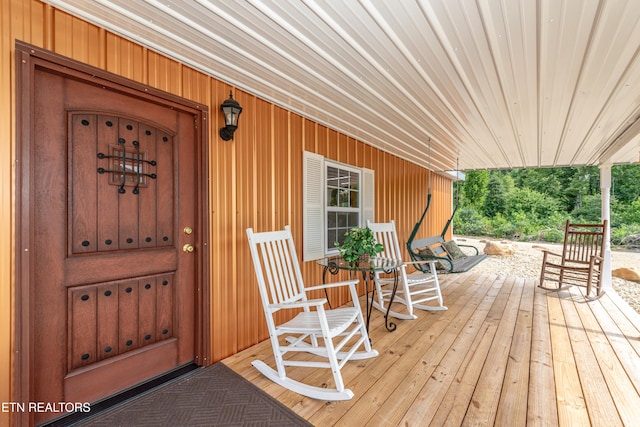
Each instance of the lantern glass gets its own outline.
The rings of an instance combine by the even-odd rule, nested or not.
[[[220,106],[224,116],[225,123],[224,127],[220,129],[220,135],[223,140],[227,141],[233,138],[233,134],[237,128],[239,116],[242,111],[242,107],[233,99],[232,92],[230,92],[229,99],[225,100]]]

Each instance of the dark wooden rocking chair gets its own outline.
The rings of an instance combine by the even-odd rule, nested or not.
[[[596,297],[600,297],[602,292],[602,267],[607,229],[607,219],[601,224],[573,224],[567,221],[565,228],[565,234],[562,255],[544,249],[540,281],[540,288],[558,291],[565,285],[585,286],[587,298],[591,298],[591,291],[594,284],[596,289]],[[554,288],[545,286],[545,281],[555,282],[558,286]]]

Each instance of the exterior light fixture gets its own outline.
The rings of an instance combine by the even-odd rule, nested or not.
[[[237,101],[233,99],[232,93],[230,90],[230,97],[221,104],[220,108],[223,113],[225,122],[225,126],[219,129],[219,134],[222,139],[226,141],[231,140],[236,129],[237,129],[239,116],[242,111],[242,108]]]

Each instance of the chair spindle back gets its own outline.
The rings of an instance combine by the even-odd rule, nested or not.
[[[247,231],[252,256],[259,283],[261,296],[265,305],[276,304],[301,300],[306,300],[302,278],[294,243],[289,227],[285,226],[285,230],[269,232],[255,233],[251,230]]]
[[[588,264],[593,256],[603,257],[606,226],[606,221],[601,224],[572,224],[567,221],[565,235],[565,240],[563,250],[563,258],[567,261]]]
[[[402,257],[401,252],[396,233],[394,221],[393,220],[388,223],[377,223],[373,227],[369,221],[367,224],[372,230],[376,241],[384,246],[384,251],[376,256],[393,259],[402,262]]]

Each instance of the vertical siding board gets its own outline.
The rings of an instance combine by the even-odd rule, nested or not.
[[[63,55],[72,57],[73,53],[72,47],[74,41],[72,35],[72,23],[75,18],[65,13],[56,10],[54,13],[54,19],[52,31],[53,33],[53,40],[50,41],[51,45],[55,52]]]
[[[271,105],[261,100],[256,106],[256,127],[257,137],[255,151],[256,149],[256,159],[255,170],[258,178],[255,186],[256,196],[257,216],[254,222],[256,231],[266,231],[271,229],[271,223],[269,203],[271,197],[270,190],[271,189],[269,164],[270,152],[269,147],[272,142],[272,110]],[[260,318],[264,320],[264,316]]]
[[[2,88],[0,111],[10,125],[0,127],[0,158],[7,159],[0,166],[0,179],[4,189],[0,213],[0,266],[0,369],[0,401],[11,401],[10,388],[11,356],[13,352],[11,331],[12,249],[13,244],[11,183],[15,126],[12,103],[13,61],[15,39],[52,49],[56,52],[131,79],[209,106],[210,182],[210,299],[212,362],[221,359],[268,338],[254,275],[244,229],[248,227],[263,231],[290,224],[298,250],[302,242],[302,151],[307,150],[341,162],[375,170],[376,221],[396,220],[401,240],[405,242],[426,203],[428,174],[425,169],[386,154],[363,143],[250,95],[233,90],[234,96],[244,108],[234,140],[222,142],[217,133],[222,124],[218,105],[229,95],[229,86],[199,72],[35,0],[28,2],[1,0],[0,16],[3,52],[11,52],[0,60],[0,84]],[[421,229],[421,236],[440,233],[451,211],[451,183],[446,177],[431,174],[433,197],[431,209]],[[314,262],[302,264],[303,276],[308,283],[321,281],[322,269]],[[331,292],[332,303],[345,304],[349,299],[344,291]],[[4,414],[0,414],[0,425],[5,421]],[[346,274],[335,279],[346,279]]]
[[[289,146],[288,150],[289,174],[288,180],[289,190],[289,204],[287,216],[287,223],[291,225],[293,236],[299,256],[302,256],[302,206],[303,208],[302,195],[303,190],[302,183],[302,154],[304,146],[303,143],[303,120],[298,114],[289,113]],[[320,277],[308,276],[311,282],[316,282]],[[302,273],[305,274],[304,268]]]
[[[182,77],[180,72],[183,68],[175,62],[154,52],[150,51],[147,54],[149,63],[148,76],[148,84],[158,89],[177,95],[181,95],[182,89]],[[119,64],[120,60],[127,59],[121,55],[118,59],[118,68],[126,66]],[[124,47],[120,46],[119,51],[127,50],[126,44]]]
[[[238,100],[244,109],[239,124],[244,136],[238,140],[237,151],[238,206],[237,206],[240,224],[237,228],[238,235],[236,252],[237,256],[236,262],[250,262],[250,257],[245,229],[252,226],[257,231],[256,221],[258,217],[257,210],[257,192],[258,174],[256,170],[258,159],[256,152],[256,147],[263,142],[255,131],[258,112],[255,97],[247,96]],[[239,346],[246,346],[264,336],[265,327],[255,275],[252,268],[244,268],[242,264],[238,264],[237,270],[238,278],[238,310]],[[268,107],[263,102],[262,107]]]
[[[259,222],[260,217],[259,195],[257,190],[261,177],[257,170],[257,166],[261,160],[257,148],[261,144],[266,142],[265,137],[260,132],[264,129],[259,127],[259,123],[267,123],[269,112],[267,103],[260,99],[254,97],[250,106],[253,110],[251,124],[252,141],[251,152],[251,166],[253,175],[251,183],[249,200],[251,208],[251,216],[247,225],[255,229],[263,226]],[[257,336],[257,340],[261,341],[264,337],[268,336],[268,329],[264,315],[258,289],[257,281],[253,269],[248,269],[247,273],[251,280],[255,306],[253,311],[254,319],[259,319],[257,323],[258,327],[254,332]],[[239,262],[246,262],[251,263],[251,259],[247,242],[246,235],[243,235],[246,258],[239,259]]]
[[[98,27],[82,21],[75,19],[72,23],[74,33],[73,36],[74,42],[73,49],[75,58],[93,66],[100,66],[100,51],[99,47],[100,35],[101,32]]]
[[[288,220],[287,222],[293,226],[293,235],[297,242],[302,243],[302,156],[303,149],[302,140],[302,117],[292,113],[289,117],[289,150],[288,154],[290,167],[289,170],[289,181],[288,185],[290,186]]]
[[[219,107],[223,100],[211,100],[209,96],[209,85],[210,79],[205,75],[195,70],[183,66],[182,73],[182,82],[183,86],[181,90],[182,96],[201,104],[207,105],[211,104],[211,114],[217,114]],[[235,97],[238,94],[234,94]]]
[[[214,358],[223,357],[233,353],[237,347],[237,286],[231,281],[233,268],[227,266],[233,266],[231,254],[234,245],[233,241],[235,236],[231,219],[235,214],[231,209],[232,194],[235,190],[232,186],[232,171],[230,163],[232,157],[233,141],[223,141],[218,135],[218,129],[223,126],[221,113],[217,110],[212,108],[212,116],[218,119],[214,128],[210,130],[211,139],[213,175],[211,179],[212,199],[212,242],[214,250],[212,266],[211,270],[214,274],[213,286],[215,290],[214,305],[218,311],[212,324],[212,338],[214,342]],[[228,98],[230,87],[217,81],[212,98],[218,106],[224,99]]]
[[[257,206],[256,231],[265,231],[271,228],[271,218],[269,217],[270,209],[271,187],[270,178],[271,178],[268,159],[270,159],[270,147],[272,143],[272,127],[271,106],[267,103],[263,101],[259,101],[256,106],[256,163],[255,167],[256,173],[259,178],[255,189],[257,198],[256,199]]]
[[[0,19],[2,35],[2,44],[3,52],[7,52],[10,50],[4,50],[6,42],[13,49],[14,39],[25,40],[31,40],[31,43],[38,46],[44,46],[45,15],[48,8],[49,7],[36,0],[28,1],[3,0],[1,3],[3,4]],[[3,80],[9,83],[11,79]],[[5,61],[8,57],[3,59]]]
[[[303,132],[302,130],[303,145],[304,151],[317,152],[318,150],[316,143],[316,124],[304,118],[302,121]]]
[[[328,130],[324,125],[318,124],[317,127],[317,131],[316,136],[317,140],[318,154],[320,154],[327,158],[335,159],[335,154],[333,154],[333,158],[331,152],[329,143]]]
[[[372,169],[375,170],[375,192],[376,214],[376,221],[382,221],[386,216],[386,207],[387,201],[383,198],[385,187],[384,189],[387,176],[387,171],[378,152],[374,152],[372,158]]]
[[[236,215],[237,255],[237,259],[242,259],[248,254],[244,230],[252,225],[253,220],[250,214],[251,198],[251,188],[253,180],[253,170],[252,143],[251,138],[244,135],[235,141],[237,154],[236,181],[236,189],[237,193],[236,204],[237,210]],[[250,313],[255,307],[252,294],[255,285],[247,269],[242,269],[238,264],[237,269],[237,289],[239,310],[244,305]],[[237,319],[238,337],[238,342],[240,346],[258,337],[252,334],[251,321],[239,315]],[[243,128],[251,122],[250,115],[245,105],[241,103],[245,111],[242,115],[240,123]]]
[[[212,109],[210,117],[210,205],[210,230],[211,236],[210,240],[211,268],[211,287],[210,292],[211,304],[210,308],[212,325],[219,325],[223,322],[230,322],[226,312],[231,301],[227,299],[226,291],[229,287],[224,286],[223,274],[225,269],[221,268],[221,254],[223,250],[222,246],[225,239],[220,239],[220,232],[222,228],[219,210],[220,200],[219,183],[221,179],[220,174],[220,164],[221,159],[220,146],[221,142],[217,130],[220,126],[217,110]],[[228,347],[227,341],[228,331],[218,327],[214,327],[211,332],[212,356],[214,360],[225,355],[223,350]],[[223,90],[217,82],[211,86],[212,100],[219,100]],[[150,82],[152,74],[151,70],[153,62],[151,59],[153,55],[150,51]]]
[[[404,222],[401,211],[401,206],[405,203],[404,200],[407,200],[407,173],[408,167],[403,160],[399,158],[395,158],[394,161],[396,163],[399,189],[395,198],[395,203],[396,203],[394,211],[390,219],[394,219],[396,222],[400,221]],[[402,243],[402,236],[400,240]]]
[[[211,335],[212,359],[216,360],[225,356],[225,349],[229,347],[227,340],[229,333],[227,329],[214,326],[221,325],[225,322],[230,322],[227,311],[232,301],[226,296],[228,287],[224,285],[224,280],[223,276],[225,269],[221,268],[221,254],[223,250],[223,243],[226,239],[220,239],[222,229],[220,213],[218,208],[220,204],[219,183],[221,179],[219,164],[221,160],[220,146],[222,142],[217,134],[220,126],[220,115],[216,107],[215,111],[212,105],[210,113],[210,125],[209,129],[210,137],[210,183],[209,187],[210,209],[210,225],[211,287],[210,291],[211,307],[210,305],[212,328]],[[220,100],[224,90],[216,81],[211,88],[211,100]]]
[[[399,194],[402,190],[401,183],[399,177],[396,159],[394,158],[387,159],[391,175],[391,181],[389,187],[393,189],[392,193],[388,191],[384,193],[384,197],[390,202],[390,205],[385,218],[386,221],[393,219],[393,215],[398,205],[397,199],[398,201]]]
[[[437,175],[433,173],[431,175],[430,191],[431,197],[431,204],[421,228],[420,231],[419,237],[427,237],[425,236],[433,235],[434,231],[433,225],[435,220],[437,217],[436,213],[438,202],[437,179]]]
[[[274,225],[273,229],[281,229],[289,223],[287,217],[290,193],[290,173],[291,165],[289,162],[289,137],[288,114],[286,111],[279,107],[274,106],[273,110],[274,118],[274,130],[272,162],[271,166],[273,173],[273,195],[272,200],[273,204]]]
[[[337,136],[337,132],[331,129],[329,129],[323,126],[326,133],[326,137],[327,149],[328,153],[327,157],[331,159],[340,161],[339,150],[338,152]]]
[[[3,53],[0,59],[0,115],[5,121],[0,126],[0,160],[0,184],[2,188],[0,194],[0,242],[4,242],[0,247],[0,402],[16,401],[11,397],[11,373],[12,369],[11,358],[15,352],[12,346],[12,291],[11,287],[12,279],[12,191],[10,187],[12,180],[12,166],[15,160],[11,143],[15,130],[7,121],[15,122],[10,94],[13,90],[13,63],[6,52],[13,52],[14,36],[22,37],[21,33],[13,22],[17,16],[23,23],[29,14],[9,6],[9,0],[0,0],[0,49]],[[10,425],[9,413],[0,413],[0,425]]]
[[[342,160],[339,161],[349,164],[355,165],[349,155],[351,151],[347,143],[347,137],[332,130],[332,132],[335,136],[337,152],[338,158]]]

